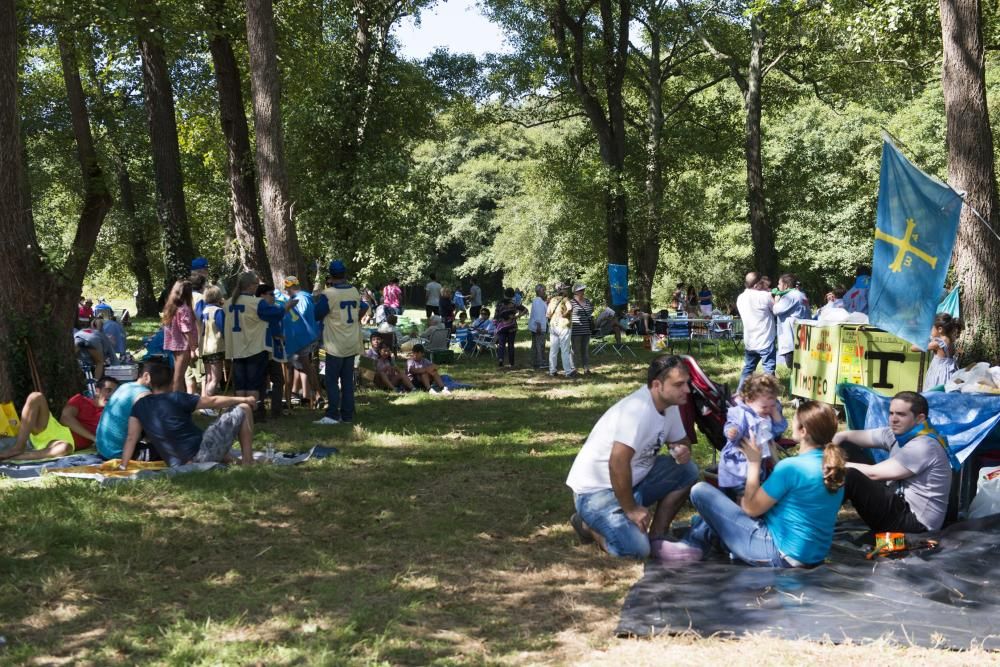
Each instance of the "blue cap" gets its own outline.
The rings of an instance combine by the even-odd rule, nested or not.
[[[332,261],[329,265],[328,270],[330,275],[342,274],[346,274],[346,266],[340,259]]]
[[[191,270],[197,270],[204,269],[208,268],[208,260],[203,257],[199,257],[192,260],[191,265]]]

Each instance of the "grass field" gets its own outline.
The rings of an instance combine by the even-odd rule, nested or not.
[[[477,388],[446,397],[361,391],[355,426],[316,427],[317,414],[302,409],[260,426],[255,443],[292,451],[320,443],[339,447],[340,455],[290,468],[259,466],[102,488],[86,481],[47,479],[31,486],[0,481],[0,633],[6,640],[0,662],[10,664],[334,665],[339,664],[712,664],[753,659],[764,664],[967,663],[991,661],[986,653],[948,653],[888,645],[840,646],[752,637],[736,641],[688,636],[650,640],[617,640],[612,634],[624,595],[641,573],[641,564],[610,559],[592,547],[580,546],[567,522],[572,500],[563,482],[574,455],[601,411],[638,385],[650,353],[639,351],[639,361],[601,354],[596,375],[576,381],[556,380],[530,370],[498,371],[490,360],[453,364],[446,371]],[[702,363],[716,380],[734,381],[740,362],[731,351],[720,359],[707,354]],[[711,458],[703,442],[694,449],[702,463]],[[523,364],[529,352],[523,342],[517,351]]]

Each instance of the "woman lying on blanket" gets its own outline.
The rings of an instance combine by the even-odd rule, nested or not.
[[[754,436],[742,443],[748,463],[747,487],[739,506],[717,488],[702,481],[691,489],[690,500],[701,515],[692,521],[692,528],[682,542],[657,541],[652,544],[653,555],[668,561],[700,561],[713,546],[750,566],[769,567],[813,567],[823,562],[831,546],[836,518],[844,497],[845,457],[838,446],[830,444],[837,429],[837,418],[832,408],[824,404],[810,401],[798,407],[791,432],[799,444],[799,455],[780,461],[762,486],[759,481],[762,452]]]

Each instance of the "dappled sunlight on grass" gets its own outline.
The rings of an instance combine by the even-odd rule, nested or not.
[[[271,441],[281,451],[300,451],[318,443],[339,448],[339,455],[293,467],[252,466],[102,488],[86,481],[46,479],[32,486],[0,481],[0,604],[8,646],[0,662],[128,664],[474,664],[577,663],[594,655],[614,664],[661,662],[676,650],[681,665],[703,650],[731,661],[736,644],[714,640],[620,642],[610,637],[625,593],[641,572],[641,564],[608,558],[592,546],[580,546],[567,520],[572,510],[571,493],[564,483],[571,461],[604,408],[642,384],[648,352],[640,350],[641,362],[620,364],[612,356],[598,359],[597,374],[571,381],[525,370],[498,372],[491,360],[462,361],[443,370],[477,388],[445,397],[360,390],[355,426],[315,426],[316,412],[297,407],[289,416],[260,424],[256,445]],[[715,379],[739,374],[736,355],[705,358],[705,368]],[[711,449],[703,442],[694,446],[697,461],[711,461]],[[835,647],[810,652],[810,660],[837,655]]]

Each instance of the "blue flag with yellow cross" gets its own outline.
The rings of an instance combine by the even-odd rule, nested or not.
[[[883,146],[870,292],[868,296],[869,322],[925,350],[941,296],[958,228],[962,204],[961,196],[950,187],[915,167],[886,137]]]

